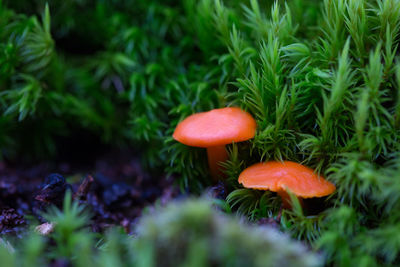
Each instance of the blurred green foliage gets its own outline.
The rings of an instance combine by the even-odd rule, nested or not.
[[[321,265],[320,258],[306,250],[303,245],[295,243],[277,230],[267,226],[249,226],[241,223],[212,208],[210,201],[200,200],[187,200],[181,203],[173,203],[166,207],[158,208],[142,218],[137,229],[138,238],[135,243],[134,247],[143,249],[142,253],[135,255],[140,262],[145,262],[143,254],[154,260],[155,266],[176,266],[180,265],[187,266],[315,266]]]
[[[300,242],[293,241],[287,236],[270,227],[263,226],[247,225],[235,218],[224,214],[212,207],[212,201],[204,199],[192,199],[170,204],[164,207],[159,207],[144,216],[137,225],[134,236],[130,236],[114,228],[100,239],[89,233],[85,226],[89,223],[88,211],[76,202],[71,202],[71,194],[66,194],[63,210],[53,209],[44,217],[55,224],[54,231],[45,237],[33,232],[26,239],[15,242],[0,239],[0,254],[2,258],[2,263],[7,263],[7,267],[20,266],[42,266],[62,261],[69,266],[147,266],[261,266],[321,266],[322,258],[311,252]],[[15,250],[12,244],[17,245]]]

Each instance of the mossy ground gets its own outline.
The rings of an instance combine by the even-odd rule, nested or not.
[[[230,160],[225,163],[227,175],[225,186],[228,196],[220,205],[228,212],[244,215],[251,221],[267,218],[278,222],[280,230],[302,241],[323,254],[326,264],[341,266],[394,266],[400,264],[400,157],[399,153],[400,125],[400,69],[398,44],[400,39],[400,0],[353,0],[223,1],[219,0],[151,1],[49,1],[48,6],[42,1],[2,0],[0,4],[0,145],[2,160],[15,163],[57,159],[62,153],[66,140],[86,134],[99,147],[134,147],[140,154],[142,164],[154,177],[169,173],[183,193],[200,194],[211,184],[204,150],[183,146],[170,137],[178,122],[192,113],[228,106],[239,106],[252,114],[257,122],[257,134],[253,140],[229,146]],[[280,212],[280,201],[273,193],[244,189],[237,182],[237,177],[243,169],[254,163],[268,160],[292,160],[313,168],[337,186],[336,194],[324,199],[312,200],[306,210],[295,203],[293,209]],[[78,226],[65,232],[56,232],[50,239],[60,245],[50,249],[47,242],[35,236],[20,245],[22,250],[27,248],[26,263],[41,248],[48,252],[49,258],[62,258],[73,262],[77,253],[103,249],[100,245],[93,249],[92,235]],[[105,262],[120,259],[118,244],[111,240]],[[82,237],[82,251],[71,250],[78,234]]]

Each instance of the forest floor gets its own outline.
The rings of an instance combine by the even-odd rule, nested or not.
[[[22,237],[30,225],[37,225],[46,222],[41,215],[49,206],[55,205],[61,208],[66,190],[71,190],[73,198],[86,205],[92,216],[90,228],[95,232],[102,232],[111,226],[118,225],[123,227],[129,234],[144,208],[152,205],[157,200],[161,205],[172,199],[180,196],[179,189],[174,186],[172,180],[165,177],[155,177],[145,172],[141,166],[137,154],[132,151],[115,150],[101,155],[90,162],[83,163],[61,161],[57,163],[44,162],[30,166],[21,167],[21,164],[0,161],[0,234],[5,234]],[[62,175],[65,179],[55,173]]]

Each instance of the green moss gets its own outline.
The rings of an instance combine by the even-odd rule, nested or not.
[[[148,246],[151,257],[154,261],[155,266],[209,266],[213,265],[222,266],[317,266],[321,264],[320,259],[307,250],[303,245],[292,241],[286,236],[276,230],[266,226],[251,226],[240,222],[212,208],[209,201],[201,200],[189,200],[171,204],[166,207],[157,208],[141,219],[137,228],[137,239],[134,246],[140,249]],[[141,261],[143,256],[136,253],[137,261]]]
[[[41,21],[33,12],[46,10],[43,1],[29,3],[17,0],[0,2],[0,109],[3,115],[0,119],[0,147],[2,157],[52,158],[58,151],[57,137],[82,131],[92,132],[103,143],[115,146],[134,146],[141,150],[144,164],[155,172],[163,170],[171,174],[184,191],[200,192],[210,183],[204,150],[180,145],[170,137],[178,122],[192,113],[230,105],[240,106],[256,117],[258,128],[255,138],[243,144],[230,146],[230,161],[226,162],[229,194],[227,201],[231,208],[255,220],[262,217],[278,217],[280,203],[273,194],[243,189],[237,184],[238,173],[255,162],[271,160],[293,160],[314,168],[337,186],[337,192],[323,202],[323,210],[311,215],[300,208],[282,213],[281,229],[325,252],[331,264],[347,266],[355,262],[382,265],[398,265],[400,250],[397,235],[400,201],[399,163],[400,71],[398,46],[400,38],[400,0],[329,0],[319,1],[297,0],[281,2],[251,0],[247,1],[109,1],[103,2],[77,1],[62,5],[59,1],[50,1],[51,24],[48,10],[43,13]],[[349,212],[348,224],[357,231],[350,232],[339,226],[336,217]],[[72,44],[81,39],[82,45],[78,49]]]
[[[270,227],[245,224],[238,219],[216,210],[212,205],[212,201],[204,199],[192,199],[169,204],[164,207],[157,207],[142,217],[136,227],[134,236],[128,236],[122,231],[112,229],[102,237],[98,237],[89,232],[86,226],[89,222],[88,212],[76,202],[71,203],[71,195],[67,194],[64,203],[63,210],[53,209],[44,217],[54,224],[54,231],[44,238],[32,231],[27,238],[11,242],[0,239],[0,254],[4,263],[9,267],[18,266],[40,266],[47,265],[51,262],[63,260],[74,266],[86,266],[94,263],[98,266],[222,266],[321,266],[322,258],[309,250],[300,242],[291,240],[288,236]]]

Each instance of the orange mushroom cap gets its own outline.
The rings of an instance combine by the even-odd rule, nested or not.
[[[188,146],[201,147],[208,147],[224,145],[234,142],[239,142],[248,140],[254,137],[256,129],[256,122],[250,114],[236,107],[227,107],[199,113],[191,115],[178,124],[173,134],[174,139]]]
[[[297,196],[304,198],[320,197],[328,195],[334,192],[336,188],[335,185],[326,180],[322,177],[313,172],[313,170],[307,167],[297,163],[289,161],[279,162],[275,161],[271,161],[266,163],[258,163],[247,168],[239,175],[239,183],[243,184],[244,187],[264,190],[268,190],[276,192],[289,190]]]

